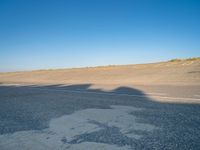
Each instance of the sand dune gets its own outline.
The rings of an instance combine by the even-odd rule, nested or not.
[[[0,83],[14,83],[37,84],[75,84],[79,83],[104,84],[117,84],[121,85],[142,84],[165,85],[196,85],[200,85],[200,59],[196,59],[192,60],[185,60],[165,62],[146,64],[115,66],[96,67],[80,68],[68,69],[46,70],[41,70],[22,72],[0,73]]]

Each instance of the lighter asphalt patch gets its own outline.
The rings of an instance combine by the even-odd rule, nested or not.
[[[130,113],[144,110],[138,108],[126,106],[111,106],[111,109],[88,109],[77,111],[70,115],[65,115],[61,117],[54,119],[50,121],[49,128],[39,131],[31,130],[33,131],[22,131],[16,132],[12,134],[8,134],[0,135],[0,147],[3,149],[13,149],[17,150],[26,149],[34,149],[43,150],[50,149],[54,150],[56,149],[85,150],[89,149],[104,150],[124,150],[133,149],[135,146],[135,141],[141,138],[143,136],[137,132],[139,131],[144,132],[151,132],[159,128],[150,124],[146,124],[137,122],[135,116]]]

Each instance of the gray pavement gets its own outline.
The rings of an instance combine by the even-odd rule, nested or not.
[[[149,86],[119,87],[111,91],[103,91],[99,89],[90,89],[91,84],[81,84],[83,85],[59,86],[61,85],[39,86],[32,86],[0,85],[0,150],[7,150],[17,149],[21,150],[32,149],[36,150],[51,149],[71,149],[69,150],[100,149],[104,150],[107,149],[119,150],[136,149],[178,149],[182,150],[195,149],[200,149],[200,121],[199,86]],[[159,102],[161,98],[165,99]],[[171,102],[167,101],[171,99]]]

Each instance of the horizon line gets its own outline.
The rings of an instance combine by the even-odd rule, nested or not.
[[[186,58],[176,58],[167,60],[152,62],[141,63],[125,64],[113,64],[103,65],[91,66],[75,67],[57,68],[49,68],[28,70],[25,69],[25,70],[8,71],[0,71],[0,73],[14,73],[27,72],[42,71],[46,71],[61,70],[79,69],[85,69],[96,68],[111,67],[126,66],[137,65],[152,64],[160,63],[169,62],[176,62],[192,60],[200,60],[200,57],[190,57]]]

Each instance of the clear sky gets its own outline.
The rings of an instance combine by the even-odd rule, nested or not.
[[[0,71],[30,70],[37,69],[62,68],[75,67],[121,64],[129,64],[155,62],[175,58],[200,57],[200,0],[0,0]]]

